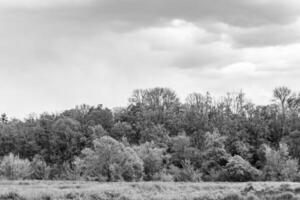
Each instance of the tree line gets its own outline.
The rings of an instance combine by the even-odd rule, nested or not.
[[[180,101],[174,90],[167,88],[156,88],[135,90],[128,101],[128,106],[111,110],[100,105],[96,106],[82,105],[56,114],[52,113],[44,113],[38,116],[29,116],[23,120],[9,119],[5,114],[1,114],[0,131],[0,176],[5,179],[89,180],[94,181],[241,181],[300,181],[299,165],[300,157],[300,93],[296,94],[286,87],[282,86],[273,90],[273,101],[268,105],[256,105],[246,98],[244,92],[229,93],[221,98],[214,98],[207,92],[206,94],[194,93],[188,95],[184,102]]]

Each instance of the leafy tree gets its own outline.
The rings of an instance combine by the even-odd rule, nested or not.
[[[265,146],[265,151],[266,163],[263,170],[265,180],[280,181],[293,181],[296,176],[298,173],[298,160],[292,159],[290,158],[288,150],[288,146],[286,144],[282,143],[283,144],[280,144],[279,150],[275,150],[269,147],[270,146]]]
[[[154,125],[152,124],[140,132],[141,137],[140,139],[140,143],[150,142],[154,142],[157,145],[161,147],[167,146],[166,145],[169,138],[169,132],[165,129],[163,125]]]
[[[250,175],[254,168],[263,171],[263,177],[267,180],[295,180],[298,175],[298,161],[300,157],[299,139],[300,121],[300,96],[286,87],[278,87],[274,89],[273,95],[277,103],[261,106],[249,102],[243,92],[232,92],[218,99],[214,98],[209,94],[191,93],[182,104],[175,92],[168,88],[157,88],[135,90],[129,100],[129,106],[111,110],[101,105],[93,106],[84,104],[60,113],[44,113],[40,115],[31,115],[22,120],[12,118],[8,119],[6,115],[2,115],[0,126],[0,158],[9,154],[18,155],[20,160],[32,160],[31,167],[34,173],[29,177],[37,179],[63,179],[74,180],[81,179],[113,181],[125,180],[134,181],[139,179],[164,181],[195,180],[188,178],[194,172],[200,173],[203,181],[235,180],[254,180]]]
[[[219,132],[216,129],[215,131],[211,133],[207,132],[205,136],[204,149],[203,147],[204,151],[202,156],[203,161],[202,165],[201,170],[203,174],[203,179],[206,180],[213,180],[211,181],[219,180],[222,170],[226,165],[227,164],[230,157],[230,155],[226,152],[225,147],[225,137],[221,136]]]
[[[86,149],[82,151],[83,157],[81,163],[82,168],[85,169],[84,176],[89,179],[101,181],[116,181],[120,180],[133,181],[137,181],[141,179],[143,172],[143,163],[141,159],[137,155],[130,147],[126,147],[121,143],[108,136],[104,136],[94,141],[93,149]]]
[[[16,156],[11,153],[3,158],[0,165],[0,174],[6,178],[10,180],[22,180],[29,177],[32,172],[30,161],[26,159],[20,159],[19,156]]]
[[[130,124],[126,122],[118,122],[113,125],[113,126],[110,133],[110,136],[117,140],[121,141],[122,138],[125,137],[129,140],[130,143],[133,143],[135,138],[135,132],[132,128]]]
[[[199,149],[195,148],[191,146],[191,142],[189,137],[185,135],[179,135],[175,137],[171,137],[169,141],[169,147],[168,152],[170,155],[170,162],[174,165],[180,167],[182,167],[182,163],[184,163],[186,159],[187,160],[192,163],[195,167],[200,168],[202,163],[202,156]]]
[[[85,119],[87,123],[88,126],[92,126],[101,125],[104,129],[109,131],[113,125],[113,115],[111,110],[107,108],[103,108],[103,107],[101,104],[96,107],[91,107],[85,117]]]
[[[132,96],[129,100],[130,104],[136,109],[138,109],[138,117],[139,123],[149,123],[165,125],[164,126],[170,133],[176,135],[180,126],[180,104],[179,99],[174,91],[168,88],[156,88],[141,90],[135,90]]]
[[[76,120],[69,118],[61,118],[54,122],[51,128],[52,131],[49,137],[49,146],[46,153],[43,154],[43,156],[49,163],[54,164],[54,163],[59,165],[65,162],[72,162],[73,158],[79,154],[83,148],[83,144],[85,144],[81,142],[85,140],[85,138],[83,138],[79,128],[80,128],[80,124]]]
[[[91,139],[93,140],[97,138],[100,138],[104,136],[108,136],[110,134],[101,126],[103,125],[98,125],[94,126],[90,126],[89,128],[89,131],[91,131],[91,137],[92,135]]]
[[[164,168],[164,160],[166,159],[164,154],[165,152],[165,150],[161,148],[158,148],[152,143],[147,142],[143,144],[135,147],[135,150],[140,158],[141,159],[143,160],[144,164],[144,178],[146,181],[153,180],[153,176],[159,174]]]
[[[292,132],[286,137],[282,140],[288,144],[289,154],[294,158],[298,160],[300,160],[300,131],[296,130]]]

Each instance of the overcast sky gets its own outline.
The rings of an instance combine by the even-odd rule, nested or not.
[[[73,107],[78,104],[86,103],[93,105],[102,104],[110,108],[127,105],[127,100],[134,89],[160,86],[173,88],[183,101],[188,93],[209,91],[216,97],[231,91],[243,90],[254,103],[263,104],[270,103],[273,88],[283,84],[297,91],[300,81],[300,0],[294,0],[0,0],[0,113],[6,112],[10,117],[24,117],[32,112],[39,113],[46,111],[54,112]]]

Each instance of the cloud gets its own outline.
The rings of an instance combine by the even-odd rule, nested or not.
[[[46,13],[50,13],[66,17],[75,18],[87,19],[91,20],[92,18],[97,21],[111,21],[122,22],[126,24],[134,24],[141,27],[152,25],[164,21],[169,21],[175,19],[180,19],[193,22],[209,21],[217,22],[221,22],[235,26],[244,27],[251,27],[272,24],[285,24],[293,22],[297,17],[300,10],[299,7],[300,3],[296,0],[254,0],[250,1],[246,0],[187,0],[183,1],[177,0],[154,0],[150,1],[134,0],[59,0],[4,0],[0,2],[0,7],[15,9],[25,8],[29,11]]]
[[[93,1],[91,0],[1,0],[0,4],[0,8],[9,8],[14,9],[12,8],[34,9],[47,8],[66,7],[83,6],[88,5]]]
[[[252,47],[275,46],[286,45],[300,42],[300,20],[298,19],[297,21],[291,24],[285,25],[271,25],[246,29],[235,29],[233,28],[229,34],[232,38],[234,42],[234,46],[239,48],[243,47],[247,48]]]
[[[22,116],[33,111],[37,112],[59,110],[65,109],[81,103],[97,104],[102,103],[109,107],[125,105],[133,89],[162,86],[174,88],[183,100],[187,93],[197,91],[203,92],[208,91],[221,95],[228,91],[245,89],[255,101],[267,103],[269,98],[265,93],[271,91],[273,86],[282,84],[296,87],[300,71],[298,65],[300,61],[298,54],[300,50],[299,37],[299,10],[300,4],[298,0],[221,0],[189,0],[183,1],[175,0],[153,1],[132,0],[1,0],[0,5],[0,79],[5,83],[0,86],[2,97],[0,101],[0,112],[6,112],[10,115]]]

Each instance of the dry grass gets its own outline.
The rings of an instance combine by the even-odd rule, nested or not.
[[[79,199],[104,200],[108,199],[131,200],[182,200],[223,199],[233,200],[246,199],[252,199],[256,197],[259,199],[297,199],[296,197],[300,192],[300,184],[296,183],[265,182],[253,183],[176,183],[154,182],[124,183],[109,183],[87,182],[55,181],[2,181],[0,184],[0,200],[9,199],[17,199],[36,200],[40,199],[44,200],[59,199]],[[14,198],[12,194],[13,194],[18,194]]]

